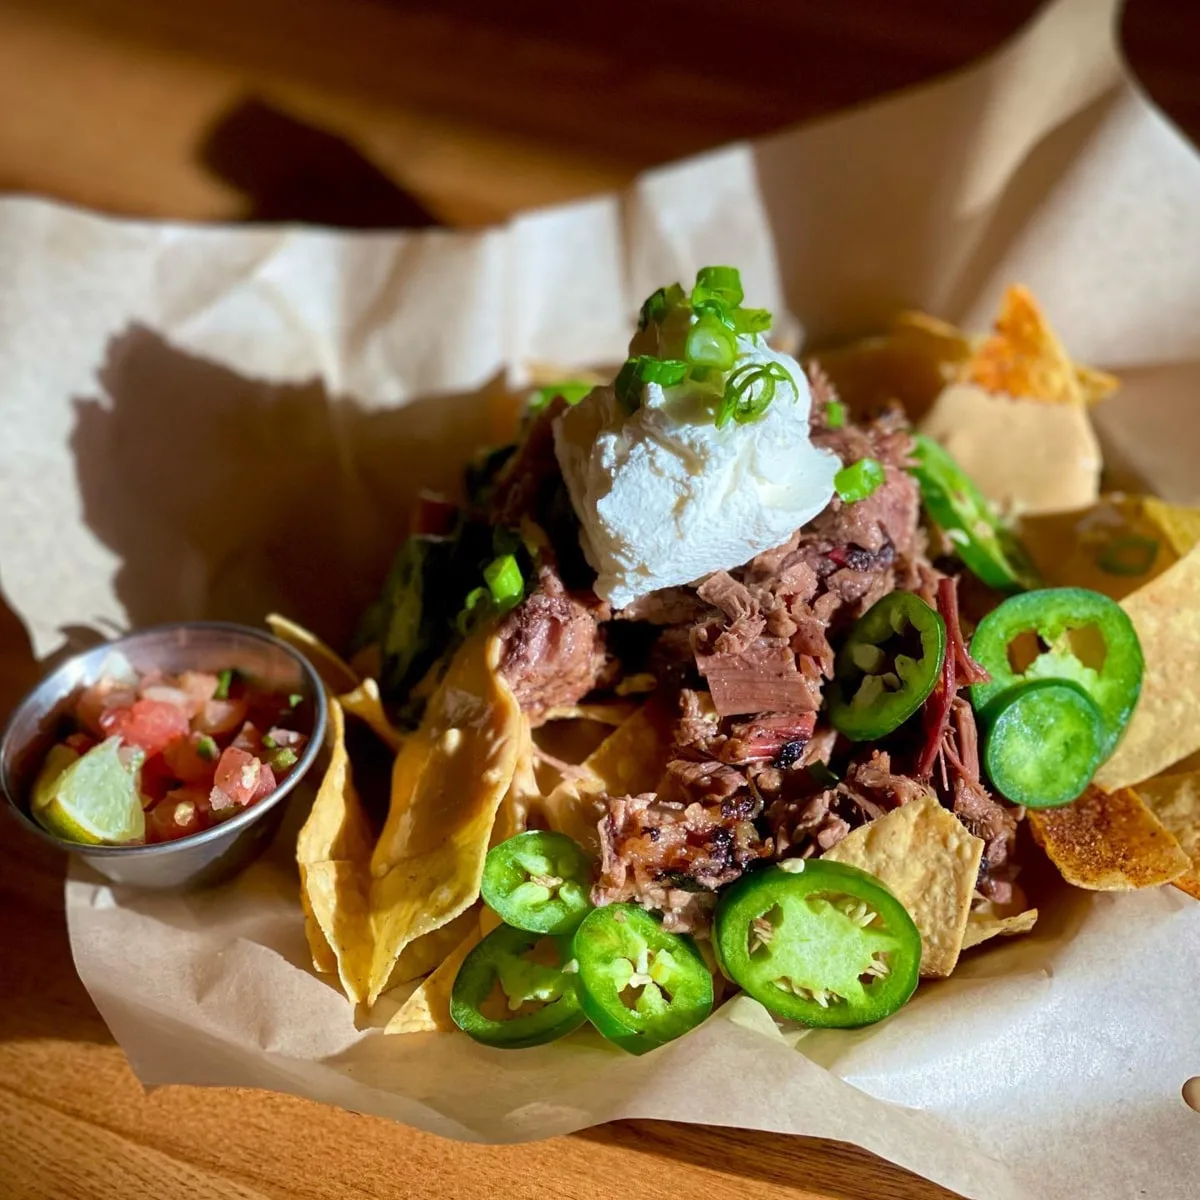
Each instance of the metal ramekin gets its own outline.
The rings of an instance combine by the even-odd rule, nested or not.
[[[216,883],[230,877],[265,849],[281,823],[288,798],[320,752],[327,715],[324,687],[308,660],[285,643],[252,627],[220,622],[190,622],[149,628],[77,654],[56,667],[17,705],[0,740],[0,786],[16,819],[42,840],[76,855],[114,883],[150,889],[188,889]],[[309,737],[305,750],[284,782],[269,796],[208,830],[166,843],[123,846],[86,846],[64,840],[43,829],[29,814],[30,791],[47,753],[62,732],[66,712],[78,690],[98,680],[105,661],[116,650],[141,673],[156,668],[168,673],[196,670],[216,672],[234,666],[244,671],[266,690],[303,697],[295,710],[298,729]]]

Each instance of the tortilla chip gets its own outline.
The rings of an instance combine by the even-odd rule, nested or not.
[[[1160,776],[1140,784],[1135,789],[1143,801],[1163,825],[1176,839],[1191,861],[1191,868],[1172,882],[1174,886],[1200,900],[1200,771],[1191,773]]]
[[[518,742],[517,759],[511,783],[500,805],[490,837],[489,845],[494,846],[527,829],[529,812],[539,808],[542,797],[536,774],[533,742],[528,715],[522,713]]]
[[[408,944],[397,959],[385,990],[426,975],[435,970],[469,933],[478,926],[480,906],[473,906],[448,923]]]
[[[601,797],[632,795],[656,790],[671,754],[670,739],[643,706],[614,730],[579,767],[579,777],[564,779],[543,802],[542,811],[551,829],[568,834],[594,854],[598,849],[597,822],[604,811]]]
[[[485,904],[481,908],[479,914],[479,930],[482,937],[486,937],[497,928],[504,923],[498,914]]]
[[[1140,497],[1140,504],[1148,522],[1158,530],[1176,556],[1182,557],[1189,553],[1200,541],[1200,508],[1170,504],[1156,497]]]
[[[1085,404],[1091,406],[1106,398],[1118,389],[1120,382],[1116,376],[1098,369],[1078,363],[1074,364],[1076,380]]]
[[[1171,882],[1189,869],[1191,862],[1179,844],[1133,790],[1126,787],[1110,793],[1092,785],[1078,800],[1064,807],[1028,811],[1027,816],[1033,836],[1069,884],[1085,889],[1101,891],[1133,890]]]
[[[368,880],[365,863],[329,860],[300,864],[301,891],[334,958],[337,972],[346,996],[356,1005],[366,999],[372,955],[372,941],[368,897]]]
[[[912,419],[922,416],[945,386],[954,379],[971,351],[967,338],[954,327],[920,312],[903,312],[896,317],[890,332],[813,354],[811,360],[823,369],[840,397],[856,415],[872,412],[893,401],[899,401]]]
[[[1110,791],[1149,779],[1200,748],[1200,603],[1200,547],[1196,547],[1163,574],[1127,597],[1122,603],[1138,634],[1145,662],[1141,695],[1131,720],[1112,757],[1096,772],[1095,784]]]
[[[372,1004],[388,982],[397,959],[409,943],[454,919],[477,900],[483,864],[497,812],[512,782],[527,724],[511,691],[496,671],[501,647],[495,637],[480,632],[460,646],[424,714],[420,728],[405,740],[394,765],[389,815],[371,859],[370,902],[374,949],[368,998]]]
[[[452,1032],[457,1028],[450,1017],[450,999],[455,979],[467,955],[483,938],[477,926],[471,930],[458,945],[415,991],[394,1015],[385,1027],[384,1034],[403,1034],[425,1032]]]
[[[1038,917],[1038,909],[1030,909],[1007,916],[999,916],[988,908],[972,910],[968,918],[963,945],[964,950],[998,936],[1014,936],[1032,931]]]
[[[360,863],[365,871],[371,852],[372,835],[366,814],[354,785],[345,739],[345,716],[340,701],[330,697],[328,708],[329,763],[308,816],[298,835],[296,855],[299,863],[313,863],[331,860],[350,860]]]
[[[633,701],[615,701],[600,703],[584,703],[548,709],[541,715],[542,723],[564,720],[586,720],[617,727],[630,717],[638,706]]]
[[[339,700],[345,710],[367,724],[383,743],[397,753],[400,749],[406,736],[394,727],[385,713],[376,679],[369,678],[363,680],[355,689],[340,696]]]
[[[304,870],[301,866],[301,879],[300,900],[304,921],[304,927],[314,970],[319,974],[331,974],[337,971],[337,958],[314,913],[309,899]]]
[[[1049,405],[992,394],[971,384],[956,384],[944,389],[921,424],[921,432],[941,443],[990,501],[1006,514],[1044,513],[1085,508],[1097,501],[1102,463],[1100,446],[1087,412],[1080,406]]]
[[[1174,565],[1186,550],[1175,550],[1175,538],[1167,534],[1158,519],[1161,515],[1152,506],[1162,504],[1149,498],[1117,494],[1104,497],[1094,505],[1066,512],[1025,515],[1020,523],[1019,536],[1046,586],[1075,586],[1088,588],[1120,600]]]
[[[930,792],[854,830],[823,855],[824,859],[855,865],[880,879],[906,907],[920,932],[922,941],[921,975],[942,977],[950,975],[959,957],[985,842],[973,836]]]
[[[358,686],[359,679],[346,662],[312,633],[282,615],[271,613],[265,619],[273,635],[301,652],[309,661],[328,688],[335,694],[350,691]]]
[[[1074,367],[1064,347],[1047,322],[1031,293],[1021,285],[1013,285],[1006,290],[995,326],[995,334],[983,340],[974,350],[962,370],[962,379],[989,392],[1015,398],[1025,398],[1051,404],[1083,405],[1083,392]]]

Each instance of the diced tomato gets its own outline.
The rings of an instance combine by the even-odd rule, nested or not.
[[[98,737],[106,736],[101,720],[105,713],[113,710],[130,708],[138,698],[136,689],[104,680],[83,690],[76,702],[75,711],[76,718],[84,729]]]
[[[200,711],[193,719],[193,728],[198,731],[212,735],[222,735],[233,731],[241,726],[246,716],[247,708],[246,701],[239,699],[220,700],[212,699],[206,701]]]
[[[156,754],[147,757],[141,766],[140,787],[143,797],[143,807],[147,808],[163,799],[177,784],[177,776],[162,755]]]
[[[177,839],[207,828],[210,823],[207,792],[198,788],[186,787],[168,792],[146,815],[146,842],[159,842]]]
[[[189,699],[189,716],[196,716],[208,701],[212,700],[219,685],[218,677],[212,673],[193,671],[185,671],[178,677],[177,686],[186,693]]]
[[[107,710],[100,718],[101,730],[108,736],[119,735],[126,744],[142,747],[148,754],[158,754],[170,741],[188,734],[188,720],[186,714],[175,705],[153,700],[139,699],[129,708]]]
[[[164,749],[163,757],[177,780],[187,784],[203,784],[210,788],[217,764],[217,754],[215,750],[207,757],[201,753],[201,747],[207,744],[215,748],[212,738],[208,735],[193,732],[168,744]]]
[[[247,720],[231,744],[234,747],[256,756],[260,756],[262,748],[262,736],[259,730],[253,722]]]
[[[217,766],[213,785],[236,805],[245,808],[255,797],[264,771],[269,769],[256,757],[231,745],[225,749]],[[214,808],[218,806],[214,797]]]
[[[80,755],[85,754],[99,743],[96,739],[83,732],[74,732],[64,740],[64,744]]]
[[[260,800],[275,790],[277,783],[274,773],[269,764],[263,763],[258,782],[250,803]]]

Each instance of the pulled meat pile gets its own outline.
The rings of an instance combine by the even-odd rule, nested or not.
[[[974,715],[960,689],[985,677],[967,652],[958,616],[956,581],[939,573],[926,556],[918,486],[907,470],[913,443],[903,415],[891,411],[868,423],[824,427],[828,384],[815,378],[813,441],[850,464],[869,456],[884,466],[885,480],[869,497],[851,504],[836,498],[785,543],[734,570],[716,572],[691,587],[670,588],[642,597],[615,615],[583,585],[569,590],[556,559],[574,552],[561,544],[561,496],[555,497],[556,466],[547,439],[554,408],[539,416],[496,495],[507,523],[529,518],[551,534],[538,588],[505,619],[502,670],[524,708],[535,715],[576,701],[624,674],[649,668],[659,682],[655,702],[672,723],[672,756],[654,793],[606,796],[599,831],[601,866],[593,897],[598,904],[632,900],[661,912],[669,929],[704,931],[719,889],[760,859],[820,855],[857,826],[932,790],[987,845],[977,889],[983,897],[1001,902],[1012,895],[1010,853],[1019,811],[996,803],[981,780]],[[876,601],[896,588],[917,592],[943,615],[950,641],[942,676],[918,717],[879,747],[856,746],[842,740],[821,718],[822,692],[834,669],[833,642]]]

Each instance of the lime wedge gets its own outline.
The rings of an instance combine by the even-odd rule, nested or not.
[[[55,795],[58,783],[64,771],[80,758],[79,753],[68,746],[60,743],[52,747],[35,782],[31,799],[31,808],[35,816],[51,802]]]
[[[34,787],[33,816],[50,832],[63,839],[84,844],[125,843],[144,840],[145,824],[139,788],[141,757],[137,758],[132,766],[125,766],[118,753],[121,743],[119,738],[111,738],[71,762],[63,755],[50,754]]]

